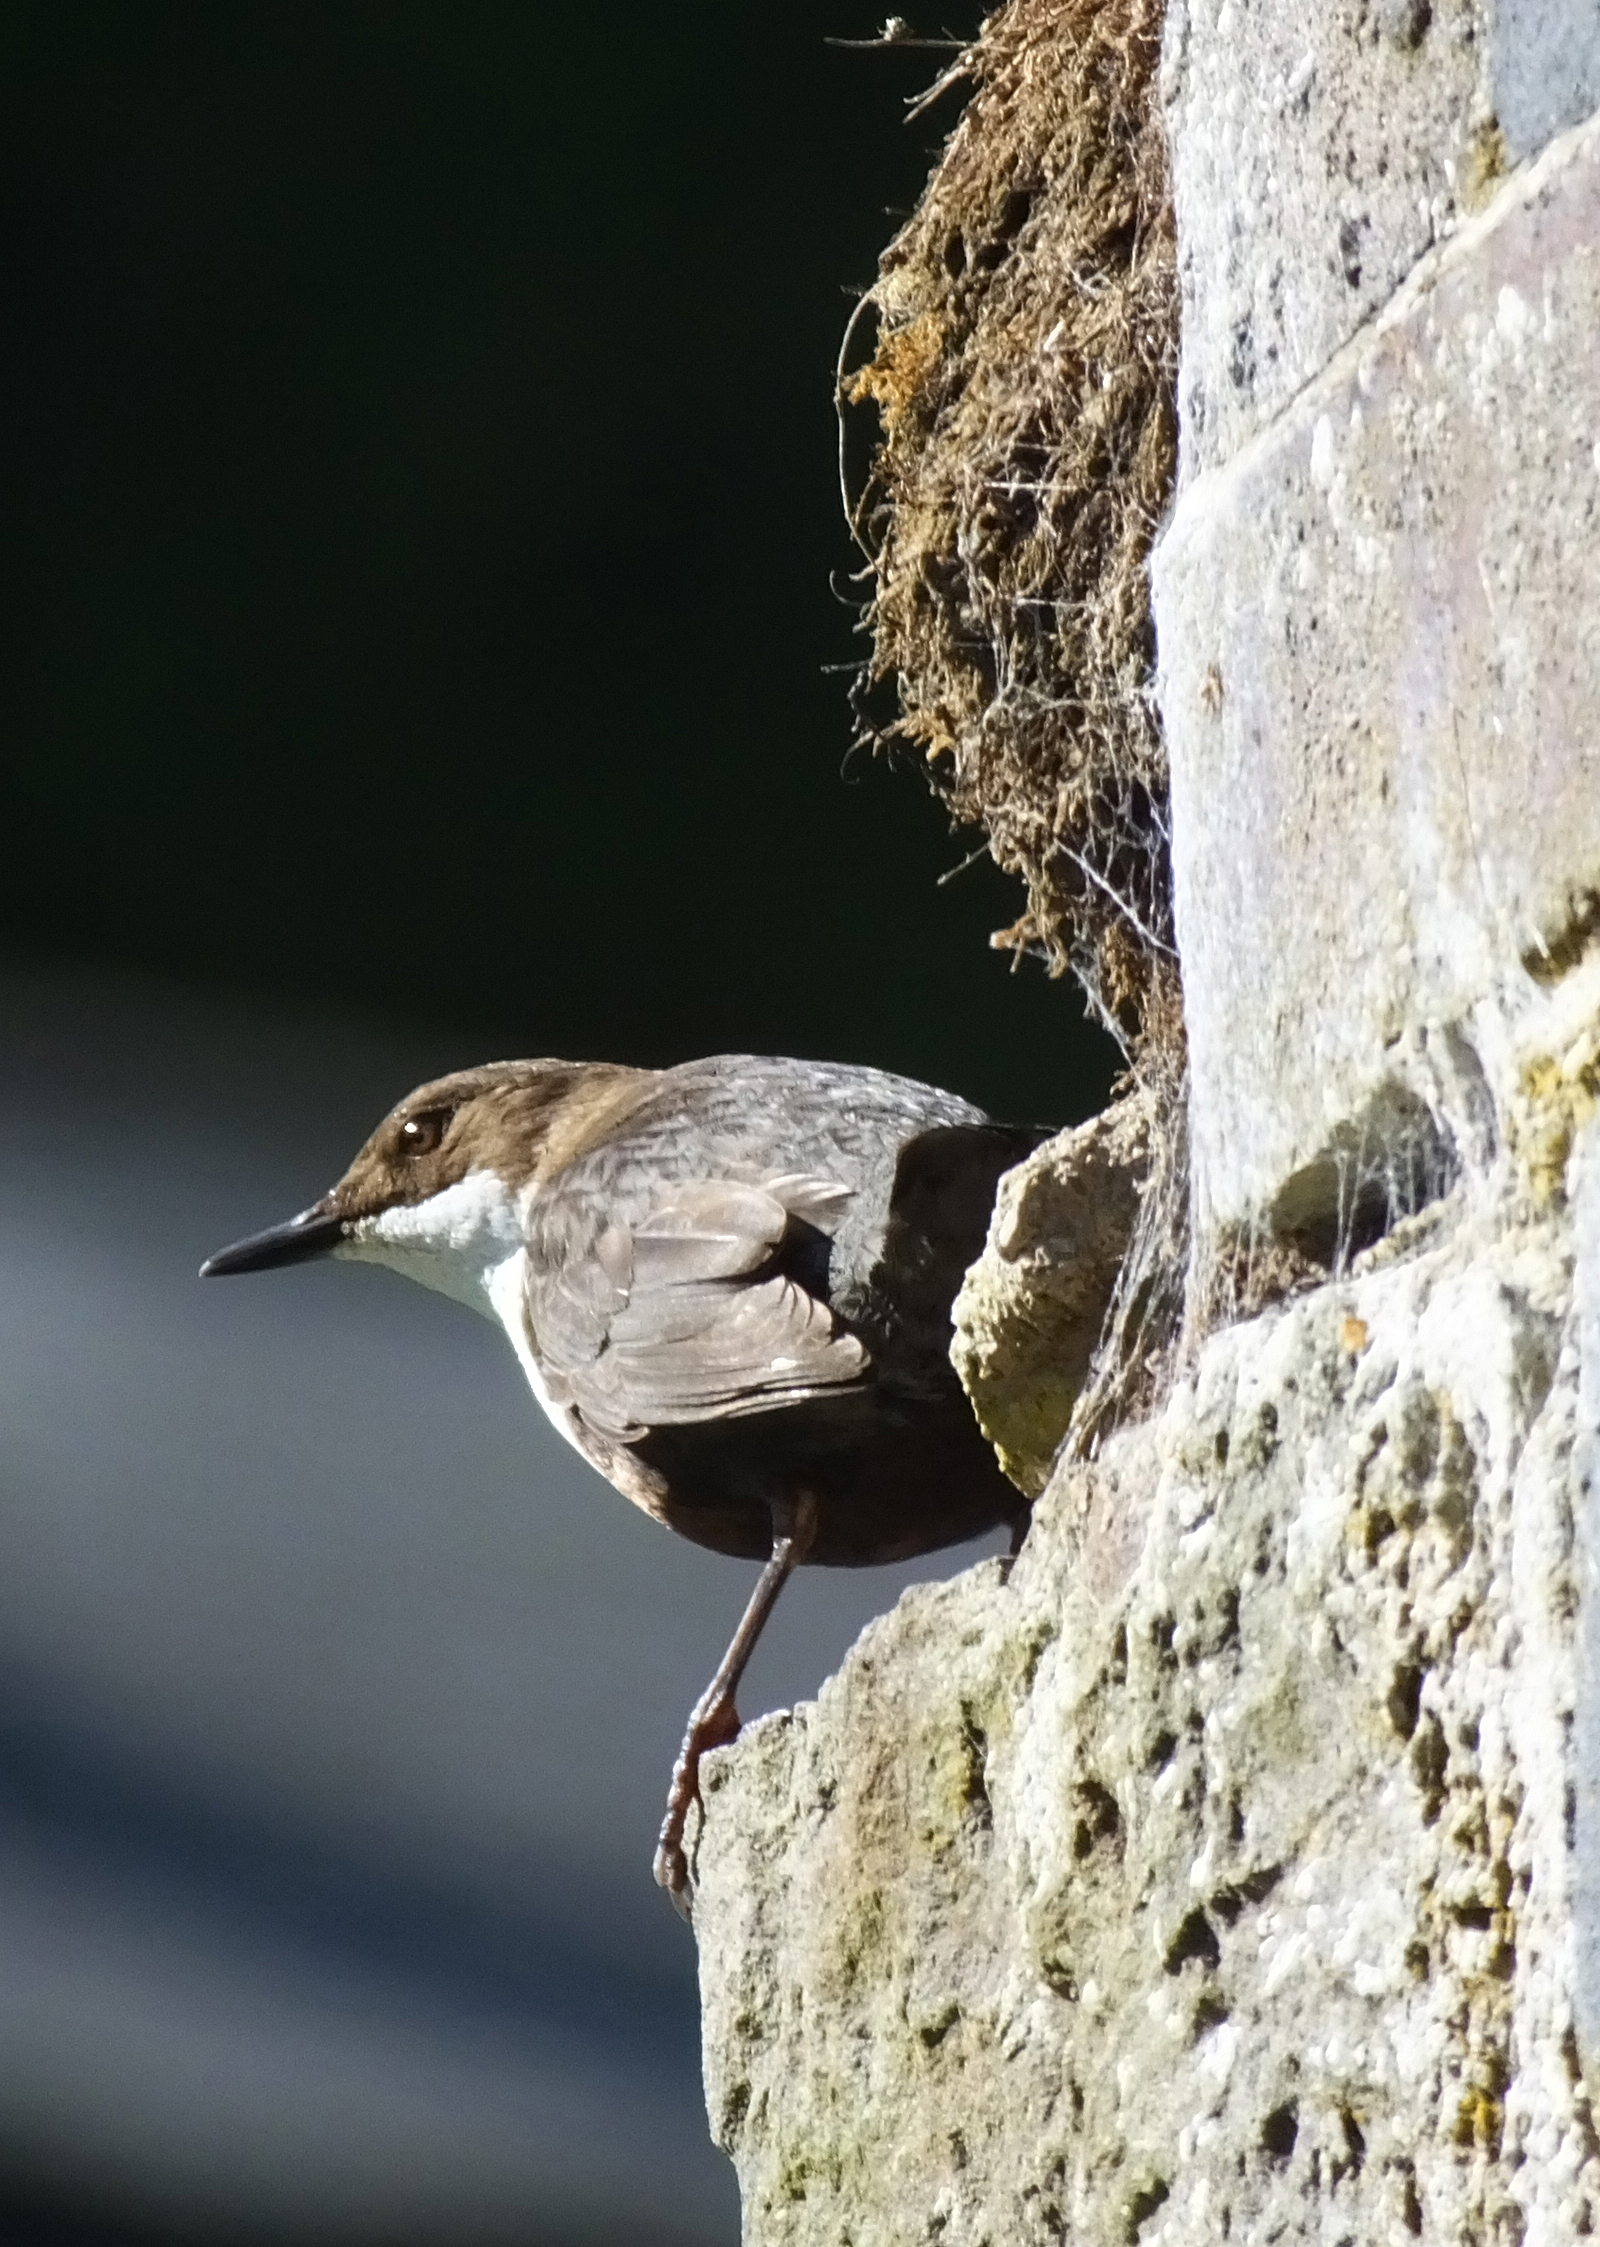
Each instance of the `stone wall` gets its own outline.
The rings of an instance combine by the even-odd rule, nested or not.
[[[1388,304],[1238,453],[1189,482],[1155,557],[1154,578],[1174,800],[1174,873],[1191,1067],[1191,1123],[1201,1232],[1277,1217],[1292,1230],[1337,1200],[1342,1167],[1404,1151],[1485,1171],[1495,1142],[1500,1042],[1538,1009],[1587,940],[1600,881],[1600,123],[1559,139],[1415,269]]]
[[[1593,2231],[1600,2195],[1600,1081],[1600,122],[1600,10],[1419,4],[1217,7],[1173,0],[1162,65],[1184,294],[1180,494],[1152,561],[1192,1095],[1194,1256],[1187,1355],[1160,1410],[1051,1474],[1022,1554],[912,1594],[865,1636],[813,1705],[765,1720],[708,1765],[697,1900],[711,2128],[738,2165],[751,2243],[1360,2241],[1570,2241]],[[990,1384],[1033,1302],[1068,1297],[1072,1193],[1012,1193],[966,1295]],[[1057,1213],[1031,1249],[1011,1237],[1032,1204]]]

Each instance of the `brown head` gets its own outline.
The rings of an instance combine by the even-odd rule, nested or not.
[[[293,1219],[223,1249],[201,1267],[201,1276],[228,1276],[334,1254],[395,1264],[451,1294],[465,1293],[485,1255],[503,1242],[502,1255],[515,1244],[516,1208],[526,1186],[553,1173],[639,1100],[652,1082],[652,1073],[606,1065],[537,1060],[487,1064],[435,1080],[409,1093],[383,1120],[330,1191]],[[444,1269],[464,1260],[475,1268],[473,1277]]]

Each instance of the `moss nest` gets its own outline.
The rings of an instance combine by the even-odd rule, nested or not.
[[[1025,883],[1026,909],[994,942],[1076,972],[1094,1008],[1130,1052],[1181,1042],[1170,906],[1166,759],[1151,692],[1154,650],[1146,561],[1176,469],[1177,284],[1166,152],[1157,88],[1162,10],[1158,0],[1013,0],[993,14],[933,92],[965,80],[973,91],[915,212],[887,249],[861,310],[876,316],[870,361],[840,376],[840,411],[872,402],[880,427],[866,486],[846,503],[868,561],[870,657],[856,694],[862,732],[874,745],[913,744],[955,819],[982,828],[995,861]],[[874,720],[872,687],[894,680],[898,712]]]
[[[875,406],[878,434],[864,486],[845,503],[864,555],[870,654],[854,691],[861,736],[876,748],[913,747],[955,820],[980,828],[993,859],[1025,885],[1025,910],[992,941],[1073,974],[1132,1062],[1130,1090],[1149,1116],[1149,1167],[1105,1329],[1066,1441],[1080,1455],[1165,1390],[1182,1334],[1189,1229],[1181,988],[1172,926],[1167,761],[1153,692],[1155,651],[1147,559],[1176,481],[1179,306],[1173,217],[1159,85],[1162,0],[1008,0],[926,98],[965,83],[969,97],[916,210],[889,247],[844,339],[839,410]],[[871,358],[851,368],[857,337],[872,333]],[[892,681],[893,714],[877,714]]]

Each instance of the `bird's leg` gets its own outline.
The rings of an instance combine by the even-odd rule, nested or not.
[[[674,1769],[654,1862],[654,1876],[683,1918],[689,1918],[689,1870],[682,1839],[689,1809],[699,1798],[699,1766],[702,1755],[735,1739],[740,1728],[735,1702],[738,1686],[763,1629],[792,1570],[806,1558],[815,1534],[815,1500],[807,1496],[772,1504],[773,1547],[717,1673],[694,1706]]]

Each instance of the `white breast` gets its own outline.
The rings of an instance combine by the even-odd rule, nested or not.
[[[532,1390],[546,1416],[561,1435],[588,1460],[589,1456],[574,1409],[553,1396],[535,1351],[526,1309],[525,1254],[520,1248],[489,1276],[488,1293],[493,1315],[497,1317],[506,1332]]]
[[[360,1220],[334,1253],[342,1258],[379,1263],[467,1305],[503,1326],[537,1401],[557,1431],[589,1458],[573,1410],[552,1395],[535,1352],[525,1306],[524,1208],[492,1170],[478,1170],[428,1199]]]

